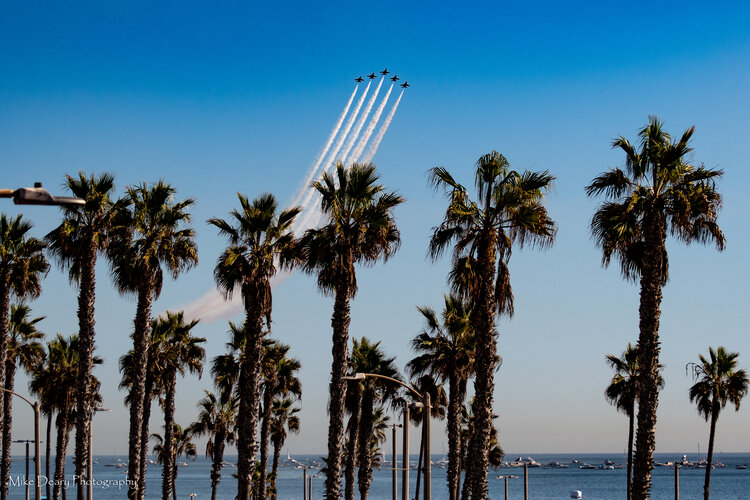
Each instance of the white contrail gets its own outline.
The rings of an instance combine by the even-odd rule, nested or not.
[[[339,156],[340,161],[345,165],[349,164],[348,155],[360,133],[378,95],[384,79],[381,78],[375,91],[357,122],[352,132],[348,138],[342,152]]]
[[[371,161],[377,151],[381,141],[391,122],[397,108],[403,95],[404,91],[402,90],[380,129],[362,160],[363,164]]]
[[[368,93],[371,84],[370,80],[365,90],[359,99],[355,108],[349,117],[343,131],[340,133],[335,145],[328,157],[327,161],[324,162],[322,172],[327,171],[333,163],[333,159],[335,159],[340,151],[344,141],[352,127],[355,119]],[[314,190],[308,186],[306,195],[301,205],[305,211],[309,206]],[[322,173],[316,177],[319,178],[322,174]]]
[[[383,110],[388,100],[394,84],[392,83],[385,96],[379,105],[374,114],[364,133],[358,142],[352,154],[352,163],[357,162],[362,154],[365,146],[369,140],[379,120]]]
[[[357,85],[354,90],[340,116],[332,130],[324,147],[319,154],[304,181],[298,189],[298,193],[291,205],[292,207],[296,206],[309,187],[311,182],[315,175],[323,159],[329,151],[334,139],[338,133],[358,90],[359,85]]]

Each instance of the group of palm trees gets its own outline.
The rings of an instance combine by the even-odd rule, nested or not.
[[[271,339],[272,279],[280,269],[299,269],[316,277],[319,290],[333,299],[326,498],[340,498],[344,469],[346,498],[354,498],[354,468],[359,467],[359,495],[366,498],[387,405],[407,405],[395,387],[368,379],[354,383],[346,375],[364,371],[398,376],[398,372],[376,343],[362,337],[349,351],[350,302],[358,290],[357,267],[389,259],[401,244],[393,210],[405,200],[382,185],[373,164],[338,165],[314,184],[324,222],[296,237],[292,229],[301,208],[280,209],[274,196],[266,193],[252,200],[243,195],[228,219],[209,219],[228,243],[213,269],[217,287],[227,298],[239,291],[246,314],[242,326],[232,325],[228,353],[215,359],[211,371],[217,389],[200,400],[201,416],[185,433],[210,433],[208,452],[214,462],[211,477],[215,497],[226,442],[237,445],[238,499],[273,497],[279,450],[287,432],[300,429],[294,401],[301,396],[297,361],[288,357],[289,347]],[[204,341],[189,334],[194,325],[178,313],[154,319],[150,307],[161,291],[165,273],[175,278],[198,262],[194,231],[190,226],[191,199],[176,201],[174,188],[162,181],[128,187],[124,197],[114,200],[112,175],[67,177],[67,188],[86,205],[64,207],[62,223],[41,241],[27,236],[31,224],[21,218],[2,217],[0,232],[0,381],[12,383],[15,363],[10,362],[10,295],[22,300],[38,296],[48,266],[43,251],[55,258],[78,288],[79,334],[66,342],[76,345],[75,390],[60,404],[70,408],[57,426],[76,427],[75,474],[84,478],[89,449],[88,436],[98,383],[93,377],[95,266],[99,254],[107,257],[117,289],[137,297],[132,350],[121,361],[130,412],[128,476],[130,499],[143,499],[151,401],[158,396],[166,421],[160,447],[164,464],[163,499],[174,494],[176,426],[174,422],[174,384],[178,373],[202,371]],[[449,293],[441,316],[428,307],[419,308],[427,326],[412,342],[418,356],[407,365],[411,378],[438,401],[448,384],[447,410],[435,403],[435,413],[446,412],[449,440],[448,488],[451,500],[487,498],[487,467],[503,455],[493,425],[494,374],[499,369],[497,316],[514,314],[509,264],[514,247],[553,245],[557,228],[543,202],[555,178],[548,172],[514,171],[504,156],[494,150],[476,161],[474,195],[443,166],[430,169],[430,183],[446,195],[447,207],[428,244],[428,255],[435,260],[450,253]],[[659,384],[659,321],[662,290],[668,276],[667,233],[685,242],[714,242],[722,250],[725,239],[715,219],[722,200],[714,185],[723,172],[689,164],[691,128],[674,142],[655,117],[639,133],[639,148],[621,137],[613,143],[625,153],[625,167],[612,169],[596,177],[586,189],[588,196],[605,196],[590,225],[606,266],[615,256],[626,279],[640,281],[639,333],[637,355],[637,426],[631,494],[635,498],[649,498]],[[266,472],[270,443],[275,448],[272,473]],[[471,379],[475,390],[470,406],[465,404]],[[8,422],[9,409],[0,411]]]

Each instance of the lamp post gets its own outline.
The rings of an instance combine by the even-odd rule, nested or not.
[[[431,407],[430,396],[427,392],[423,395],[411,386],[397,379],[383,375],[370,373],[358,373],[353,376],[346,376],[341,378],[344,380],[363,380],[368,377],[384,379],[405,387],[418,397],[422,401],[423,409],[423,434],[425,441],[425,453],[423,465],[425,485],[424,490],[424,500],[431,500],[431,469],[430,448],[430,415]],[[408,500],[408,445],[404,444],[404,459],[405,467],[403,491],[405,495],[402,500]],[[405,410],[404,431],[404,439],[406,444],[408,437],[408,404]]]
[[[28,500],[30,499],[29,488],[29,443],[35,440],[31,440],[25,439],[27,440],[13,440],[13,442],[18,443],[25,443],[25,468],[26,466],[25,473],[25,499]]]
[[[11,390],[0,387],[1,391],[9,393],[20,398],[31,406],[34,412],[34,431],[35,453],[35,500],[41,500],[41,474],[40,451],[40,407],[38,402],[33,402],[21,395]]]
[[[87,486],[87,500],[93,500],[93,457],[92,453],[93,449],[92,443],[93,437],[93,415],[97,412],[110,412],[113,410],[100,407],[91,407],[91,416],[89,428],[89,434],[88,438],[89,444],[88,455]]]
[[[508,500],[509,496],[508,497],[509,492],[508,487],[508,480],[510,479],[514,479],[518,478],[518,476],[512,475],[501,475],[496,477],[499,479],[504,479],[505,483],[504,486],[505,496],[505,500]]]

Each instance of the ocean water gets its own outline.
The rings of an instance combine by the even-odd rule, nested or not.
[[[580,490],[587,500],[610,500],[625,499],[626,469],[590,470],[578,469],[582,463],[598,465],[609,459],[621,465],[627,462],[623,454],[544,454],[531,456],[539,463],[560,462],[569,468],[529,468],[529,499],[569,499],[571,490]],[[716,454],[715,459],[724,463],[727,467],[713,469],[711,477],[711,497],[719,500],[750,499],[750,469],[737,469],[738,465],[750,464],[750,454]],[[106,465],[127,460],[125,456],[98,456],[94,469],[94,498],[103,500],[128,498],[125,469]],[[189,499],[191,493],[197,494],[197,500],[211,498],[210,461],[202,457],[179,468],[177,482],[177,499]],[[504,480],[495,478],[499,475],[515,475],[519,478],[509,480],[509,499],[523,499],[523,468],[499,468],[489,472],[489,498],[496,500],[505,499]],[[292,461],[280,469],[277,485],[279,499],[302,499],[303,470]],[[680,500],[701,500],[705,470],[681,468],[680,473]],[[674,470],[670,467],[656,467],[653,474],[652,499],[674,499]],[[370,500],[392,500],[392,473],[387,464],[380,470],[375,470],[369,496]],[[25,469],[25,457],[13,457],[10,491],[10,499],[21,499],[25,497],[24,477]],[[446,470],[437,463],[446,457],[434,455],[432,473],[432,498],[447,499]],[[161,497],[161,466],[149,465],[147,471],[147,485],[146,498],[157,499]],[[232,500],[236,493],[236,480],[232,476],[235,467],[227,466],[222,469],[223,473],[219,488],[218,498]],[[312,499],[322,498],[325,477],[315,468],[307,470],[312,476]],[[319,465],[320,457],[312,455],[292,455],[293,461],[314,466]],[[73,465],[69,457],[67,464],[68,498],[75,498],[72,475]],[[656,454],[655,462],[679,460],[682,454]],[[415,494],[416,470],[410,472],[411,498]],[[401,472],[398,473],[398,485],[399,499],[401,491]],[[688,460],[697,461],[699,457],[688,454]],[[33,477],[33,459],[29,466]],[[33,500],[34,492],[32,483],[30,493]],[[227,457],[227,461],[232,461],[236,457]],[[412,459],[415,463],[418,457],[414,455]],[[581,463],[573,463],[574,458]]]

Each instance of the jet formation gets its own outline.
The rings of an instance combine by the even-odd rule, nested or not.
[[[377,78],[376,72],[373,72],[365,77],[371,80]],[[397,74],[392,76],[388,78],[395,83],[400,80]],[[379,72],[384,77],[390,73],[387,68]],[[404,83],[400,84],[400,88],[401,87],[405,89],[411,86],[405,81]],[[364,79],[361,75],[354,79],[357,83],[364,81]]]

